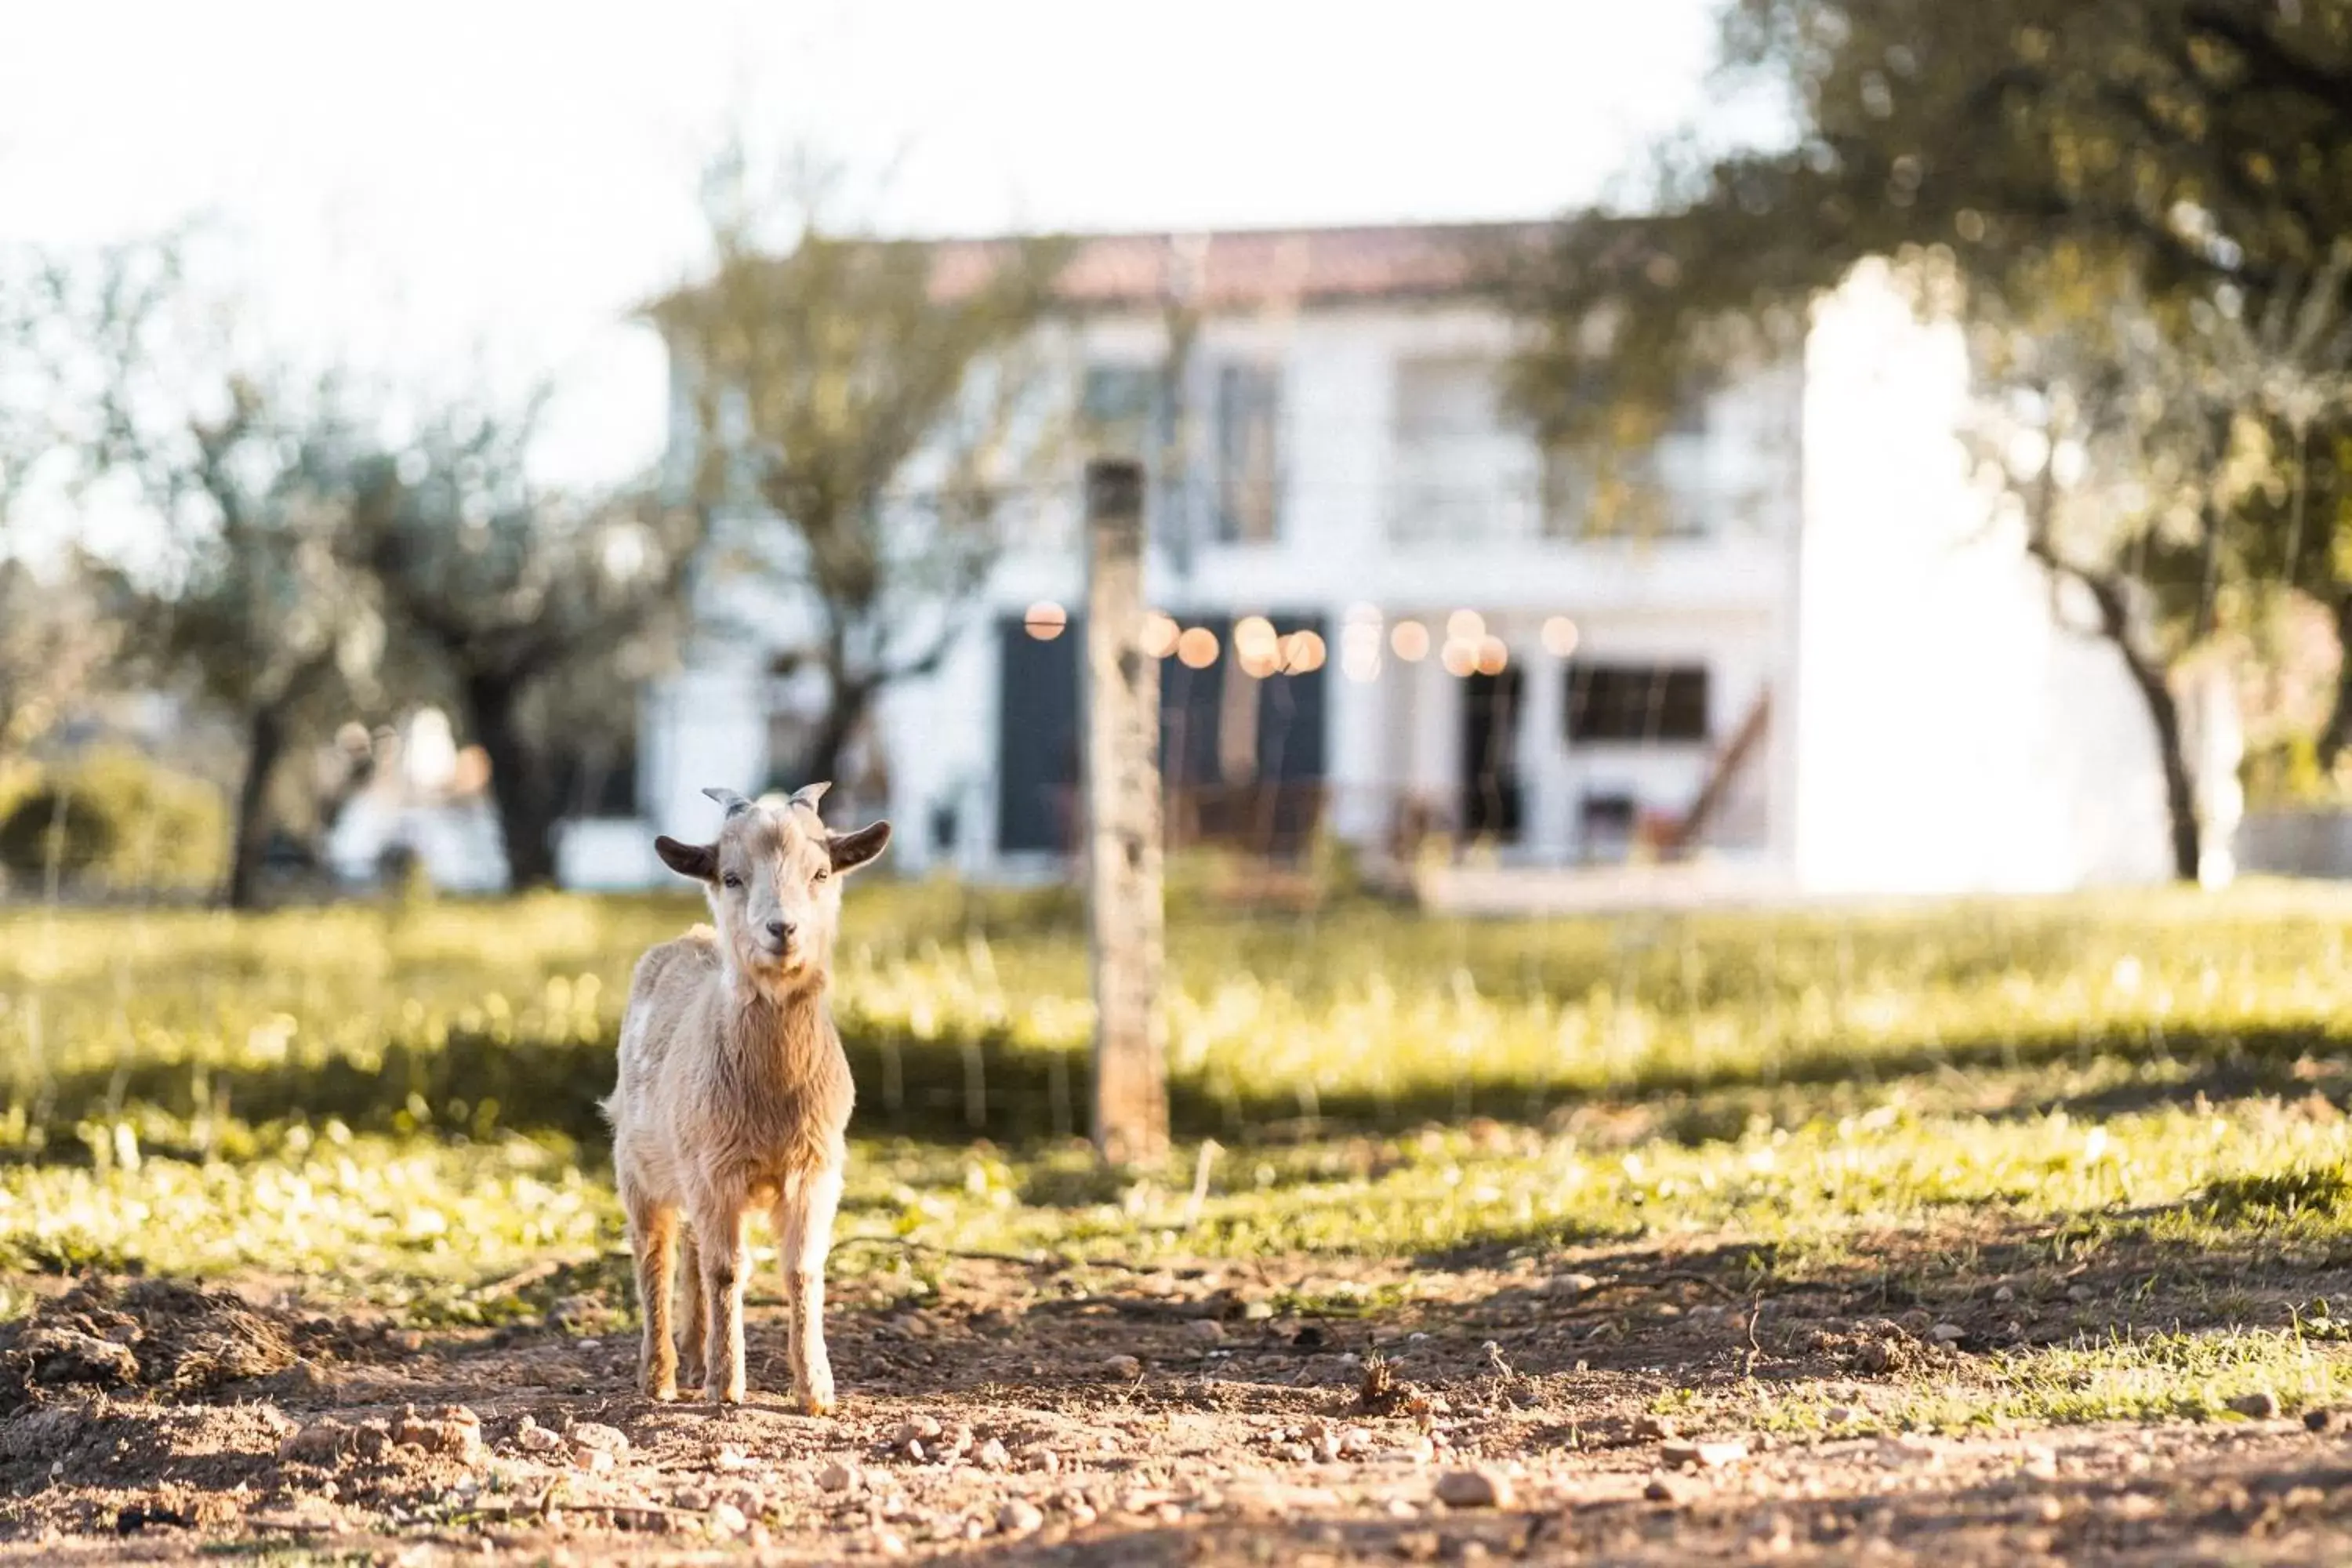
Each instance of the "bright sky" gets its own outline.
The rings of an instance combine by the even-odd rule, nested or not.
[[[658,346],[623,320],[630,302],[678,278],[697,255],[696,173],[729,121],[741,119],[766,146],[814,145],[851,170],[864,207],[892,228],[919,233],[1537,216],[1598,197],[1645,141],[1696,114],[1713,37],[1711,0],[1467,0],[1381,6],[1356,0],[414,0],[396,5],[357,0],[0,0],[0,241],[79,242],[138,234],[207,210],[235,237],[241,283],[283,338],[420,379],[461,375],[470,354],[557,380],[564,396],[546,464],[562,478],[614,477],[650,458],[662,435]]]

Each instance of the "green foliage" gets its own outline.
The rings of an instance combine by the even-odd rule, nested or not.
[[[69,763],[41,768],[24,766],[0,777],[0,868],[19,889],[40,887],[53,858],[64,879],[124,890],[200,891],[216,886],[222,871],[227,834],[226,805],[215,785],[173,771],[124,746],[95,748]]]
[[[2306,1217],[2326,1221],[2340,1220],[2352,1209],[2352,1177],[2341,1163],[2316,1167],[2299,1167],[2218,1181],[2206,1189],[2199,1203],[2203,1212],[2221,1222],[2252,1225],[2282,1224]]]

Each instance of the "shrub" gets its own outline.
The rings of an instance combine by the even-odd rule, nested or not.
[[[39,884],[53,860],[68,881],[114,889],[197,890],[215,884],[223,872],[227,832],[226,805],[216,788],[202,780],[173,771],[125,746],[96,747],[68,763],[24,770],[0,783],[0,868],[13,885]]]

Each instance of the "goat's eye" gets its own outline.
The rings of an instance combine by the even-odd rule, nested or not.
[[[813,880],[816,883],[821,884],[828,880],[831,875],[830,868],[825,867],[821,867],[815,871]]]
[[[741,886],[741,879],[736,873],[729,872],[724,875],[722,879],[723,886],[730,889],[738,889]]]

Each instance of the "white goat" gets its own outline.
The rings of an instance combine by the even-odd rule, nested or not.
[[[772,807],[720,789],[703,792],[727,809],[716,841],[700,847],[658,837],[656,850],[672,869],[703,882],[716,922],[650,950],[637,963],[620,1036],[618,1085],[606,1104],[645,1321],[640,1378],[647,1395],[675,1399],[680,1362],[670,1322],[674,1258],[681,1240],[690,1300],[683,1347],[689,1382],[699,1374],[708,1399],[735,1404],[745,1395],[742,1315],[747,1215],[755,1204],[772,1205],[790,1309],[789,1355],[795,1401],[808,1414],[829,1414],[836,1399],[823,1338],[824,1268],[842,1184],[854,1085],[825,999],[840,908],[840,878],[881,854],[891,834],[887,821],[837,836],[824,828],[815,806],[827,785],[816,783]],[[691,1233],[679,1237],[681,1209]]]

